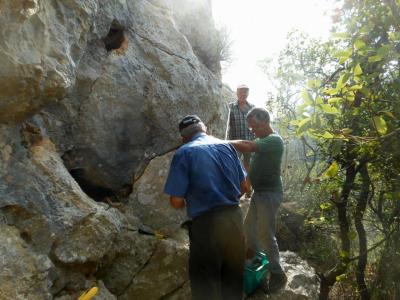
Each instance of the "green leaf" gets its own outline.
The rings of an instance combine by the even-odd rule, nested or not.
[[[339,168],[339,167],[336,161],[334,161],[323,175],[324,178],[330,178],[334,177],[338,174]]]
[[[383,114],[385,114],[391,118],[396,119],[393,113],[389,111],[381,111],[378,113]]]
[[[331,151],[333,156],[338,155],[341,151],[343,143],[343,141],[341,140],[334,140],[332,144],[332,146]]]
[[[296,120],[298,119],[294,120],[293,120],[288,123],[291,125],[297,126],[300,122],[302,120]]]
[[[363,86],[361,85],[354,85],[349,88],[350,91],[359,90],[363,88]]]
[[[345,258],[349,257],[349,252],[344,250],[341,250],[339,254],[339,255],[341,258]],[[345,275],[346,274],[343,274],[339,276]]]
[[[328,98],[328,103],[330,104],[339,103],[343,101],[344,100],[340,97],[333,97],[329,99]]]
[[[377,55],[381,56],[382,58],[388,56],[389,51],[391,50],[393,46],[391,45],[384,45],[380,47],[377,52]]]
[[[374,116],[373,119],[373,121],[377,130],[379,134],[384,135],[387,131],[387,126],[386,121],[382,118],[384,117],[378,116]]]
[[[324,92],[329,95],[334,95],[338,93],[339,91],[339,89],[325,89]]]
[[[342,274],[338,276],[335,277],[337,278],[335,278],[337,282],[340,282],[345,280],[346,278],[346,274]]]
[[[345,98],[347,101],[354,102],[355,98],[355,97],[354,93],[350,93],[346,94]]]
[[[333,139],[334,138],[334,134],[333,136],[330,132],[326,131],[322,136],[322,138],[329,139]]]
[[[341,75],[337,83],[337,87],[335,88],[339,89],[342,89],[345,84],[349,78],[350,75],[348,73],[344,73],[346,74]]]
[[[348,128],[345,128],[341,129],[341,132],[344,134],[348,134],[352,133],[352,129]]]
[[[313,100],[309,92],[307,91],[302,91],[301,94],[302,99],[305,101],[305,104],[309,105],[313,104]]]
[[[371,96],[371,92],[368,88],[364,87],[359,91],[365,95],[366,97],[370,97]]]
[[[326,202],[321,204],[318,206],[322,209],[320,210],[323,210],[331,208],[332,205],[328,202]]]
[[[395,42],[399,42],[400,40],[400,32],[389,32],[388,35],[391,41]]]
[[[321,104],[319,105],[324,112],[330,114],[338,114],[339,112],[337,108],[329,104]]]
[[[354,42],[354,46],[356,50],[359,50],[365,47],[366,45],[364,41],[360,39],[359,39]]]
[[[352,48],[349,48],[349,49],[342,51],[339,52],[335,54],[335,58],[336,57],[339,59],[339,63],[342,64],[345,62],[351,57],[352,53]]]
[[[311,89],[316,89],[320,87],[321,85],[321,80],[315,79],[317,80],[314,80],[310,79],[309,81],[308,79],[307,86]]]
[[[353,72],[355,76],[361,75],[363,72],[361,67],[360,64],[358,64],[354,67],[354,71]]]
[[[368,62],[378,62],[382,60],[382,57],[378,55],[374,55],[376,56],[372,56],[368,58]]]
[[[341,56],[340,58],[339,56],[339,62],[338,60],[339,64],[344,64],[350,57],[345,56]]]
[[[354,109],[353,110],[352,115],[355,116],[361,115],[360,114],[361,111],[360,108],[356,108]]]
[[[358,83],[362,81],[361,77],[357,76],[354,76],[353,78],[356,83]]]
[[[300,135],[308,129],[310,128],[311,122],[311,118],[309,117],[307,118],[306,118],[300,121],[298,125],[297,134]]]

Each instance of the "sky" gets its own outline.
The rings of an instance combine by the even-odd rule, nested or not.
[[[233,63],[223,72],[222,81],[227,84],[235,91],[238,84],[247,84],[250,89],[248,101],[262,107],[266,101],[267,92],[272,90],[267,77],[258,65],[259,61],[265,58],[276,56],[285,46],[287,33],[294,29],[300,30],[307,33],[313,37],[328,38],[331,25],[331,15],[334,5],[334,0],[224,0],[212,0],[213,6],[213,15],[217,28],[225,25],[233,42],[232,49]]]

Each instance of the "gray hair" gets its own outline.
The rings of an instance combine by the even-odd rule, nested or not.
[[[245,90],[246,92],[246,96],[250,95],[249,94],[249,88],[245,85],[240,85],[239,87],[238,85],[236,92],[240,90]]]
[[[207,128],[203,122],[200,122],[193,124],[186,127],[180,131],[181,136],[185,138],[189,138],[195,134],[201,132],[206,132]]]
[[[264,108],[254,107],[256,108],[251,109],[246,116],[246,118],[247,120],[251,118],[252,119],[256,122],[259,123],[269,124],[270,122],[270,116],[267,110]]]

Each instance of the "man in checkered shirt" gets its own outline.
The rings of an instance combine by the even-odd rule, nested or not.
[[[249,130],[246,117],[247,113],[255,106],[247,101],[247,98],[249,94],[249,90],[248,86],[243,84],[238,86],[236,91],[237,97],[237,101],[229,103],[229,116],[228,129],[227,131],[229,140],[254,140],[255,138],[254,134]],[[242,158],[242,162],[247,172],[249,171],[250,153],[239,153]],[[250,188],[250,182],[247,180],[248,184]],[[250,192],[246,195],[249,196]]]

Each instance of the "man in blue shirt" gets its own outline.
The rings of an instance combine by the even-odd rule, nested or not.
[[[197,300],[243,299],[243,278],[245,251],[242,213],[238,205],[241,194],[246,191],[247,187],[245,179],[246,174],[234,148],[226,142],[206,134],[206,127],[197,115],[188,115],[179,124],[179,130],[184,143],[176,152],[172,160],[164,191],[170,195],[170,204],[177,209],[186,207],[188,215],[192,220],[189,230],[190,243],[189,266],[189,274],[191,283],[192,299]]]

